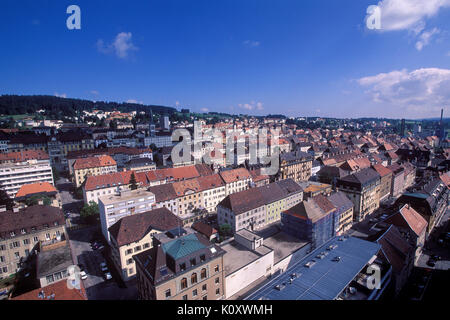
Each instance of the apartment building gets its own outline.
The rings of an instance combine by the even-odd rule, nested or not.
[[[226,194],[226,184],[222,179],[219,174],[214,174],[212,175],[206,176],[198,178],[197,179],[198,182],[202,191],[203,207],[209,212],[214,212],[219,202],[225,198]]]
[[[117,164],[115,160],[111,157],[107,155],[102,156],[85,158],[81,158],[75,161],[73,165],[74,178],[75,182],[77,188],[81,186],[86,179],[87,176],[95,176],[107,174],[117,172]]]
[[[379,208],[380,198],[380,183],[381,177],[376,171],[371,168],[367,168],[358,172],[337,180],[336,186],[338,191],[342,191],[354,204],[354,217],[355,221],[359,222],[365,219],[369,215]]]
[[[389,198],[391,193],[392,183],[392,171],[390,170],[386,167],[380,164],[376,164],[371,167],[380,175],[380,202]]]
[[[312,174],[312,163],[314,159],[310,154],[299,151],[292,152],[280,154],[280,167],[276,180],[292,179],[296,182],[304,181],[308,181]]]
[[[339,218],[338,219],[338,224],[336,232],[338,236],[345,234],[352,226],[353,222],[353,211],[354,205],[343,192],[338,191],[331,194],[327,199],[333,204],[337,211],[336,214]]]
[[[170,232],[155,235],[153,248],[132,257],[136,263],[139,299],[144,300],[223,300],[225,291],[224,282],[223,257],[226,252],[198,233],[186,232],[183,228],[181,232]]]
[[[61,164],[68,168],[68,162],[67,156],[69,152],[78,151],[86,151],[91,150],[95,148],[95,141],[91,136],[84,132],[80,130],[72,131],[71,131],[58,133],[58,134],[51,137],[48,142],[48,150],[49,154],[52,164]]]
[[[54,185],[52,168],[47,154],[46,157],[39,157],[35,159],[20,160],[10,163],[6,163],[0,164],[0,188],[6,191],[6,192],[10,198],[14,198],[19,189],[24,185],[32,183],[47,182]]]
[[[125,217],[121,219],[110,227],[109,231],[111,239],[111,249],[112,259],[121,276],[124,281],[128,281],[134,278],[136,274],[135,262],[132,257],[134,255],[151,248],[153,244],[152,241],[153,235],[174,229],[181,225],[182,221],[170,211],[165,208],[159,208],[153,210]]]
[[[242,229],[257,230],[262,228],[269,224],[280,220],[280,216],[281,212],[295,205],[303,200],[303,192],[300,186],[290,179],[286,181],[280,181],[256,188],[253,188],[229,195],[217,205],[217,211],[218,221],[219,225],[224,224],[229,224],[234,233]]]
[[[102,232],[106,240],[110,243],[110,237],[109,228],[114,224],[124,217],[148,211],[153,209],[155,204],[155,195],[151,192],[143,190],[132,190],[128,191],[121,191],[120,193],[99,198],[99,210]]]
[[[20,262],[27,258],[30,253],[40,244],[44,244],[65,238],[65,220],[62,211],[57,207],[36,205],[20,210],[15,207],[12,211],[8,210],[3,206],[0,210],[0,279],[5,278],[17,272],[20,267]]]
[[[404,190],[405,183],[404,185],[404,168],[397,164],[393,164],[387,167],[392,173],[391,192],[391,196],[393,197],[399,197]]]

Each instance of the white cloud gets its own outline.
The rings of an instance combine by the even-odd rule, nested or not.
[[[243,42],[244,46],[251,48],[258,47],[260,44],[260,42],[258,41],[251,40],[247,40]]]
[[[410,72],[406,70],[394,71],[387,73],[381,73],[377,75],[362,78],[357,81],[360,85],[367,88],[366,94],[371,95],[373,101],[377,103],[382,103],[405,109],[405,111],[425,114],[430,113],[450,104],[450,69],[426,68],[422,68]]]
[[[426,20],[436,15],[440,9],[450,7],[450,0],[383,0],[378,3],[378,5],[381,11],[381,27],[384,31],[407,30],[412,31],[417,34],[424,30],[426,25]]]
[[[132,42],[132,32],[124,33],[126,32],[121,32],[115,37],[114,41],[110,44],[105,44],[103,40],[99,39],[97,42],[97,48],[99,52],[107,54],[114,52],[118,58],[124,59],[129,56],[130,52],[138,50],[138,49]]]
[[[437,28],[433,28],[433,29],[429,31],[425,31],[420,35],[419,40],[416,44],[416,48],[419,52],[420,51],[422,50],[424,46],[428,45],[432,37],[440,32],[441,31]]]
[[[56,92],[54,94],[56,97],[65,98],[67,97],[66,93],[60,94]]]
[[[264,105],[260,102],[251,101],[250,103],[240,104],[238,104],[238,108],[239,107],[243,109],[250,110],[260,110],[260,111],[264,109],[263,106]]]
[[[89,92],[93,95],[99,95],[99,92],[95,90],[93,90]]]
[[[209,109],[207,108],[201,108],[201,111],[204,112],[209,112]]]

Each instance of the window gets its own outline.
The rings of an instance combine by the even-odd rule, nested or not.
[[[62,279],[62,275],[60,271],[58,274],[57,272],[54,276],[55,281]]]
[[[127,265],[132,264],[133,263],[133,259],[128,259],[127,261]]]
[[[203,268],[201,271],[201,279],[205,279],[207,277],[207,273],[206,268]]]
[[[203,253],[200,257],[200,261],[203,262],[207,259],[206,258],[204,254]]]
[[[202,291],[206,291],[207,290],[207,286],[205,283],[202,287]]]
[[[181,281],[181,289],[183,289],[187,288],[187,278],[182,278]]]
[[[219,284],[220,283],[220,279],[218,278],[215,279],[215,284]]]
[[[24,239],[23,242],[24,245],[26,245],[30,244],[30,239]]]
[[[143,246],[144,250],[145,249],[150,247],[150,243],[145,243]]]
[[[165,291],[165,297],[167,298],[171,296],[171,290],[169,289]]]
[[[141,246],[138,246],[134,248],[134,252],[140,251],[141,250]]]
[[[199,294],[198,293],[196,288],[194,291],[193,289],[192,295],[193,293],[193,297],[195,297]]]
[[[220,295],[220,290],[218,287],[216,290],[216,295]]]
[[[191,276],[191,284],[193,284],[197,283],[197,274],[195,273],[194,272]]]
[[[181,263],[180,266],[180,270],[182,271],[186,270],[186,266],[185,263]]]
[[[51,276],[47,276],[46,279],[47,283],[51,283],[54,282],[54,278],[53,275],[49,275]]]
[[[206,296],[202,296],[204,297],[201,299],[206,300],[207,300],[207,295],[204,295]]]
[[[193,258],[191,259],[190,260],[191,266],[195,266],[196,264],[196,260],[197,259]]]
[[[4,256],[0,256],[0,262],[3,262],[1,263],[5,262],[5,257]]]
[[[33,238],[34,242],[38,242],[39,240],[37,236],[36,236]]]
[[[132,253],[132,249],[128,249],[127,251],[126,249],[126,255],[128,255]]]
[[[183,298],[183,300],[188,300],[188,296],[186,295],[184,295]]]
[[[6,250],[6,245],[0,245],[0,251],[2,251]]]
[[[219,272],[219,265],[216,265],[214,270],[216,271],[214,272]]]

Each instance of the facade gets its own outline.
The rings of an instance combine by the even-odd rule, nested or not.
[[[327,199],[333,204],[337,211],[336,214],[339,218],[338,219],[338,226],[335,234],[339,236],[344,234],[352,227],[353,221],[353,209],[354,205],[343,192],[337,191],[339,192],[332,193]]]
[[[380,164],[376,164],[371,167],[381,176],[380,183],[380,202],[384,200],[388,199],[391,194],[392,184],[392,172],[387,168]]]
[[[257,230],[262,228],[270,224],[280,220],[281,212],[297,204],[303,200],[303,192],[300,186],[291,179],[279,181],[260,187],[250,189],[229,195],[217,205],[217,211],[218,221],[219,225],[224,224],[229,224],[234,233],[242,229]]]
[[[136,274],[136,270],[135,263],[132,257],[133,255],[149,249],[152,247],[153,242],[152,238],[156,234],[174,229],[181,225],[182,221],[166,208],[160,208],[154,210],[124,217],[110,227],[109,231],[111,239],[111,249],[112,259],[121,276],[124,281],[128,281],[134,278]]]
[[[401,194],[404,190],[404,168],[398,165],[398,164],[394,164],[387,167],[387,168],[392,171],[391,195],[393,197],[397,197],[401,195]]]
[[[38,205],[19,210],[16,208],[11,211],[7,211],[4,207],[0,209],[0,278],[5,278],[15,273],[20,268],[20,261],[26,259],[31,252],[40,244],[46,243],[65,238],[65,220],[61,210],[55,207]]]
[[[324,206],[320,201],[327,201],[325,197],[321,195],[314,198],[310,198],[283,212],[282,214],[281,221],[282,231],[294,237],[311,243],[312,248],[316,248],[335,236],[336,230],[335,220],[336,214],[336,208],[330,203]]]
[[[137,172],[144,172],[154,170],[156,170],[156,165],[151,159],[147,158],[140,158],[136,159],[132,159],[128,162],[125,164],[126,168],[126,170],[131,170]]]
[[[144,143],[145,147],[149,147],[153,144],[158,148],[169,147],[173,145],[172,138],[172,134],[169,132],[155,132],[155,134],[144,138]]]
[[[201,199],[203,199],[203,207],[209,212],[214,212],[219,202],[225,198],[226,194],[226,186],[219,174],[210,175],[198,178],[197,179],[198,182],[202,191]]]
[[[278,175],[276,180],[292,179],[296,182],[304,181],[308,181],[311,177],[312,173],[312,163],[314,159],[310,154],[298,151],[280,154],[280,167]]]
[[[70,245],[67,240],[65,240],[47,246],[43,246],[37,256],[37,261],[36,274],[40,284],[41,288],[48,286],[57,282],[66,280],[69,275],[68,270],[69,266],[75,265],[72,257]]]
[[[336,186],[338,191],[342,191],[354,204],[354,217],[355,221],[359,222],[365,219],[369,215],[379,208],[380,199],[380,176],[375,170],[368,168],[338,180]]]
[[[99,198],[99,209],[102,232],[106,240],[110,243],[110,237],[109,228],[114,224],[124,217],[148,211],[154,208],[155,202],[155,195],[149,191],[141,190],[131,190],[129,191],[123,191],[116,195],[107,196]]]
[[[75,161],[73,165],[74,178],[75,184],[77,188],[81,186],[86,179],[87,176],[94,176],[107,174],[117,172],[117,163],[112,157],[105,155],[102,156],[86,158],[81,158]]]
[[[52,168],[48,159],[33,159],[11,163],[0,164],[0,188],[6,191],[6,192],[10,198],[14,198],[15,195],[23,185],[32,183],[47,182],[54,185]]]
[[[175,238],[170,232],[156,235],[154,239],[155,243],[151,249],[134,256],[136,263],[139,298],[143,300],[222,300],[224,296],[224,281],[223,258],[225,251],[210,242],[198,233],[185,233]]]

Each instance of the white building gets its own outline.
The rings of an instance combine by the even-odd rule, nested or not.
[[[155,203],[155,195],[151,192],[143,190],[132,190],[128,191],[125,191],[112,195],[99,198],[99,209],[102,232],[106,240],[110,243],[110,235],[108,229],[123,217],[152,210]]]
[[[44,160],[33,160],[35,159],[21,162],[9,163],[0,165],[0,188],[6,191],[9,197],[13,199],[17,192],[23,185],[28,184],[42,182],[48,182],[54,185],[52,168],[48,159]]]

